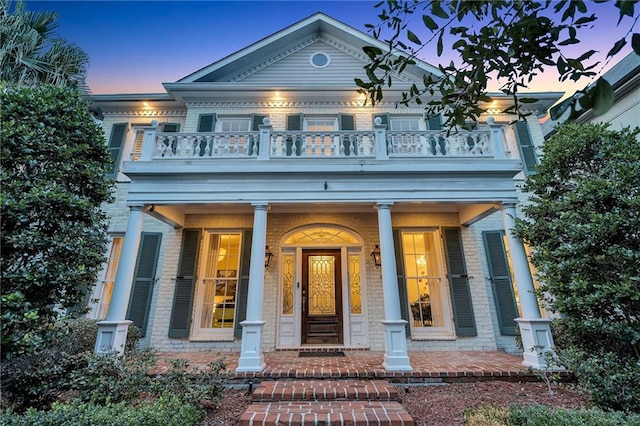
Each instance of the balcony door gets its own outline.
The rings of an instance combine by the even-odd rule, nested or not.
[[[301,340],[303,345],[332,344],[339,345],[343,344],[343,324],[341,254],[340,250],[316,249],[302,251],[302,332]]]

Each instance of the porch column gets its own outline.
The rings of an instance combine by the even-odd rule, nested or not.
[[[264,202],[252,203],[254,210],[253,235],[251,250],[246,316],[246,320],[241,322],[242,330],[241,352],[236,371],[241,372],[259,372],[265,368],[264,357],[262,351],[262,339],[263,327],[265,323],[262,319],[262,312],[265,268],[264,257],[266,242],[266,229],[268,204]]]
[[[94,353],[114,353],[123,354],[128,328],[132,321],[125,320],[129,302],[134,276],[135,265],[141,237],[145,208],[144,206],[131,206],[128,222],[114,283],[107,319],[98,323],[98,333]]]
[[[390,208],[393,202],[380,202],[375,205],[378,213],[378,221],[381,257],[381,264],[383,292],[383,302],[385,318],[382,322],[385,333],[385,352],[383,366],[386,370],[395,371],[412,371],[408,354],[405,328],[407,321],[403,320],[401,316],[394,244]]]
[[[502,203],[502,215],[513,268],[513,272],[519,295],[522,317],[515,320],[519,326],[524,350],[523,357],[523,365],[538,369],[545,369],[547,365],[543,355],[554,347],[550,327],[551,320],[541,317],[540,311],[524,245],[520,239],[516,237],[512,231],[515,225],[516,211],[516,203]]]

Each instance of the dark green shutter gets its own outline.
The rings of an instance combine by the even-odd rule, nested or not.
[[[447,261],[448,273],[454,316],[455,328],[457,336],[476,336],[477,332],[475,322],[471,295],[465,261],[460,228],[443,228],[443,236]]]
[[[251,254],[252,242],[252,230],[245,230],[243,235],[242,248],[242,256],[240,268],[239,287],[237,291],[236,306],[236,316],[235,321],[234,336],[238,338],[242,338],[242,327],[239,322],[246,320],[246,312],[248,296],[248,290]]]
[[[211,113],[209,114],[200,114],[198,122],[197,132],[214,132],[217,117],[215,113]]]
[[[301,131],[303,126],[303,114],[295,114],[287,116],[286,121],[286,130],[293,131]],[[295,140],[295,154],[293,151],[293,142],[291,138],[287,138],[286,144],[287,156],[301,156],[301,140]]]
[[[182,244],[177,277],[176,277],[174,297],[169,329],[168,337],[173,338],[181,338],[188,337],[190,328],[195,283],[196,279],[198,258],[201,235],[201,229],[184,229],[182,239]]]
[[[107,176],[113,179],[120,168],[121,155],[124,144],[128,127],[128,123],[117,123],[112,126],[112,128],[108,146],[110,157],[113,163],[108,171]]]
[[[164,123],[161,128],[161,132],[178,132],[180,127],[180,124],[178,123]]]
[[[355,119],[354,115],[344,114],[339,114],[339,130],[351,131],[355,130]],[[357,155],[357,148],[351,145],[349,136],[348,138],[346,135],[343,141],[344,151],[344,156],[353,156]]]
[[[393,229],[393,239],[394,243],[397,277],[397,281],[399,293],[401,317],[403,320],[407,321],[406,328],[406,336],[410,338],[411,332],[411,318],[409,314],[409,308],[407,290],[407,285],[405,280],[403,256],[401,237],[401,232],[397,229]]]
[[[140,330],[143,337],[145,336],[155,277],[162,235],[161,233],[142,233],[135,270],[133,283],[127,312],[126,319],[131,320]]]
[[[262,115],[254,114],[252,115],[251,130],[254,131],[259,131],[259,126],[264,124],[263,123],[263,119],[269,117],[266,115]]]
[[[429,117],[428,116],[426,120],[427,130],[442,130],[442,124],[441,115],[437,114]]]
[[[516,335],[516,329],[514,319],[518,317],[518,311],[515,298],[512,279],[504,243],[504,231],[484,231],[483,236],[489,269],[489,273],[496,305],[501,334],[506,335]]]
[[[378,114],[374,115],[374,125],[375,123],[375,118],[380,117],[382,121],[381,123],[382,125],[386,125],[387,130],[390,130],[390,118],[389,114]]]
[[[528,175],[535,172],[537,161],[535,150],[527,122],[519,121],[514,124],[515,128],[518,144],[523,165],[525,172]]]

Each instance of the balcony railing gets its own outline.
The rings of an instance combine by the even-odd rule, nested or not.
[[[386,131],[385,125],[376,125],[371,131],[274,131],[270,125],[261,125],[259,131],[202,133],[162,133],[151,130],[146,130],[140,160],[231,158],[253,158],[267,160],[271,158],[366,158],[385,159],[397,157],[416,157],[420,158],[443,157],[505,158],[505,142],[500,125],[490,124],[486,130],[476,131],[462,131],[448,135],[440,131]]]

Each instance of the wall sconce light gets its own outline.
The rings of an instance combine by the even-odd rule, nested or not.
[[[264,263],[265,268],[268,268],[270,265],[271,260],[273,256],[273,253],[269,250],[268,246],[265,246]]]
[[[373,260],[375,267],[379,268],[381,265],[381,253],[379,247],[379,245],[375,245],[375,249],[371,252],[371,256]]]

